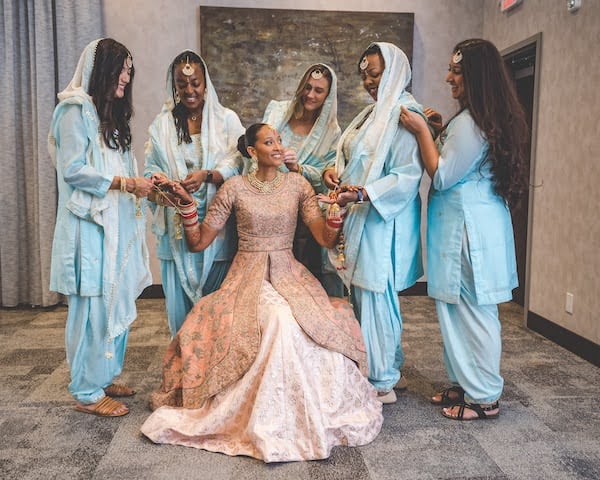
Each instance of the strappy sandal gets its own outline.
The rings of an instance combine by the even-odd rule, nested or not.
[[[116,413],[120,407],[124,406],[124,404],[110,397],[106,396],[93,405],[93,408],[85,408],[90,406],[88,405],[78,404],[73,408],[77,411],[94,415],[106,417],[118,417],[123,416],[129,413],[129,409],[128,409],[122,413]]]
[[[499,402],[497,401],[490,405],[484,406],[481,404],[474,404],[463,401],[452,406],[451,408],[460,407],[456,416],[446,413],[446,409],[442,409],[442,413],[445,417],[456,420],[462,421],[466,421],[482,419],[484,420],[489,419],[496,419],[499,415]],[[477,417],[469,418],[465,418],[464,415],[466,409],[474,411],[477,415]],[[488,414],[491,410],[498,410],[496,413]]]
[[[135,395],[136,391],[122,384],[114,383],[103,389],[106,395],[112,397],[129,397]]]
[[[464,401],[464,396],[465,392],[463,388],[459,386],[452,386],[435,395],[437,396],[441,396],[441,400],[437,401],[432,398],[430,401],[433,405],[442,406],[451,406]],[[451,392],[457,395],[455,396],[450,396]]]

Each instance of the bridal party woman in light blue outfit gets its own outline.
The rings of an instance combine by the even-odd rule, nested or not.
[[[303,74],[291,100],[273,100],[269,102],[263,117],[263,122],[271,125],[278,130],[285,148],[283,171],[292,171],[300,174],[309,181],[316,193],[326,193],[327,187],[323,184],[322,173],[325,168],[334,164],[337,144],[341,133],[337,118],[337,76],[331,67],[320,62],[308,67]],[[344,297],[344,288],[328,258],[326,250],[319,246],[303,223],[299,222],[294,242],[294,255],[302,263],[319,279],[330,296]]]
[[[324,181],[329,188],[349,186],[353,188],[338,195],[338,205],[347,207],[344,229],[344,261],[340,260],[339,252],[332,251],[331,260],[337,264],[338,273],[351,291],[351,298],[365,341],[369,363],[369,379],[378,391],[380,400],[385,403],[396,402],[395,386],[402,387],[400,369],[405,361],[401,345],[402,321],[398,296],[398,292],[413,285],[423,273],[421,258],[420,219],[421,203],[418,191],[423,170],[416,139],[399,122],[401,104],[423,116],[422,108],[406,90],[411,78],[411,69],[406,55],[393,44],[379,42],[370,45],[360,58],[358,69],[365,89],[375,102],[369,105],[359,113],[345,130],[338,145],[335,167],[324,171]]]
[[[435,300],[444,346],[444,359],[451,386],[431,398],[431,403],[442,406],[442,414],[450,419],[465,420],[496,418],[500,413],[499,402],[504,382],[500,374],[501,332],[497,304],[512,299],[512,290],[518,285],[512,225],[509,205],[514,204],[525,189],[523,170],[527,141],[527,124],[512,82],[505,69],[503,61],[494,44],[480,39],[471,39],[458,44],[451,55],[446,82],[450,85],[452,97],[458,101],[460,110],[448,123],[434,143],[425,124],[419,117],[403,109],[401,122],[416,135],[426,169],[432,179],[428,207],[427,260],[428,292]]]
[[[245,131],[236,113],[221,105],[204,61],[200,56],[187,49],[177,56],[169,66],[166,77],[166,99],[162,109],[149,128],[149,139],[146,145],[145,160],[145,177],[156,175],[179,181],[193,195],[197,205],[199,218],[203,219],[207,209],[220,184],[233,175],[241,173],[242,159],[237,150],[237,139]],[[213,244],[203,252],[192,253],[187,249],[179,215],[164,197],[152,192],[149,196],[153,213],[152,229],[158,241],[157,252],[161,265],[161,278],[165,297],[169,327],[172,337],[176,334],[192,307],[201,297],[218,289],[226,275],[235,252],[236,238],[232,223],[221,232]]]
[[[59,196],[52,254],[50,288],[67,296],[66,352],[71,378],[69,390],[77,401],[76,410],[102,416],[120,416],[128,413],[127,405],[110,397],[130,396],[136,393],[130,388],[112,381],[122,372],[129,327],[136,317],[136,299],[151,282],[145,238],[144,198],[153,186],[148,179],[138,176],[136,163],[131,147],[131,132],[129,122],[132,114],[131,91],[134,72],[132,56],[124,46],[112,39],[106,38],[89,43],[80,58],[74,75],[67,88],[58,94],[60,102],[54,111],[49,137],[49,151],[56,164]]]

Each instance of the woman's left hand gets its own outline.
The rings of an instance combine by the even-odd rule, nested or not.
[[[291,149],[285,149],[283,153],[283,161],[286,166],[290,172],[299,172],[299,166],[297,156],[295,150]]]
[[[156,191],[154,195],[156,202],[161,205],[174,206],[181,202],[185,204],[193,202],[193,199],[190,193],[184,188],[180,182],[170,180],[163,176],[154,176],[153,174],[152,179]]]

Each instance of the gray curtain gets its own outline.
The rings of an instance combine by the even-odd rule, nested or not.
[[[52,113],[56,103],[56,93],[67,85],[73,73],[81,51],[89,41],[103,36],[102,0],[2,0],[0,34],[2,40],[0,97],[3,101],[3,107],[0,111],[0,130],[1,134],[0,167],[2,182],[0,205],[0,306],[11,307],[20,305],[47,306],[60,302],[61,296],[49,290],[50,261],[57,202],[56,175],[47,150],[47,137]]]

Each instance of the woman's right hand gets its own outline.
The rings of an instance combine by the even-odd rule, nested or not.
[[[158,204],[170,206],[174,206],[180,204],[188,204],[193,203],[193,197],[180,182],[170,180],[163,175],[157,174],[159,175],[152,175],[152,182],[155,187],[160,193],[155,194],[156,199]]]
[[[328,189],[332,190],[339,185],[340,181],[337,173],[335,169],[331,168],[325,170],[322,175],[324,184],[326,185]]]
[[[404,106],[402,104],[401,109],[400,120],[403,126],[413,134],[419,134],[424,130],[428,131],[427,123],[422,116],[414,112],[410,111]]]
[[[134,177],[135,186],[134,193],[137,198],[143,198],[148,196],[152,189],[154,185],[150,179],[143,177]]]

